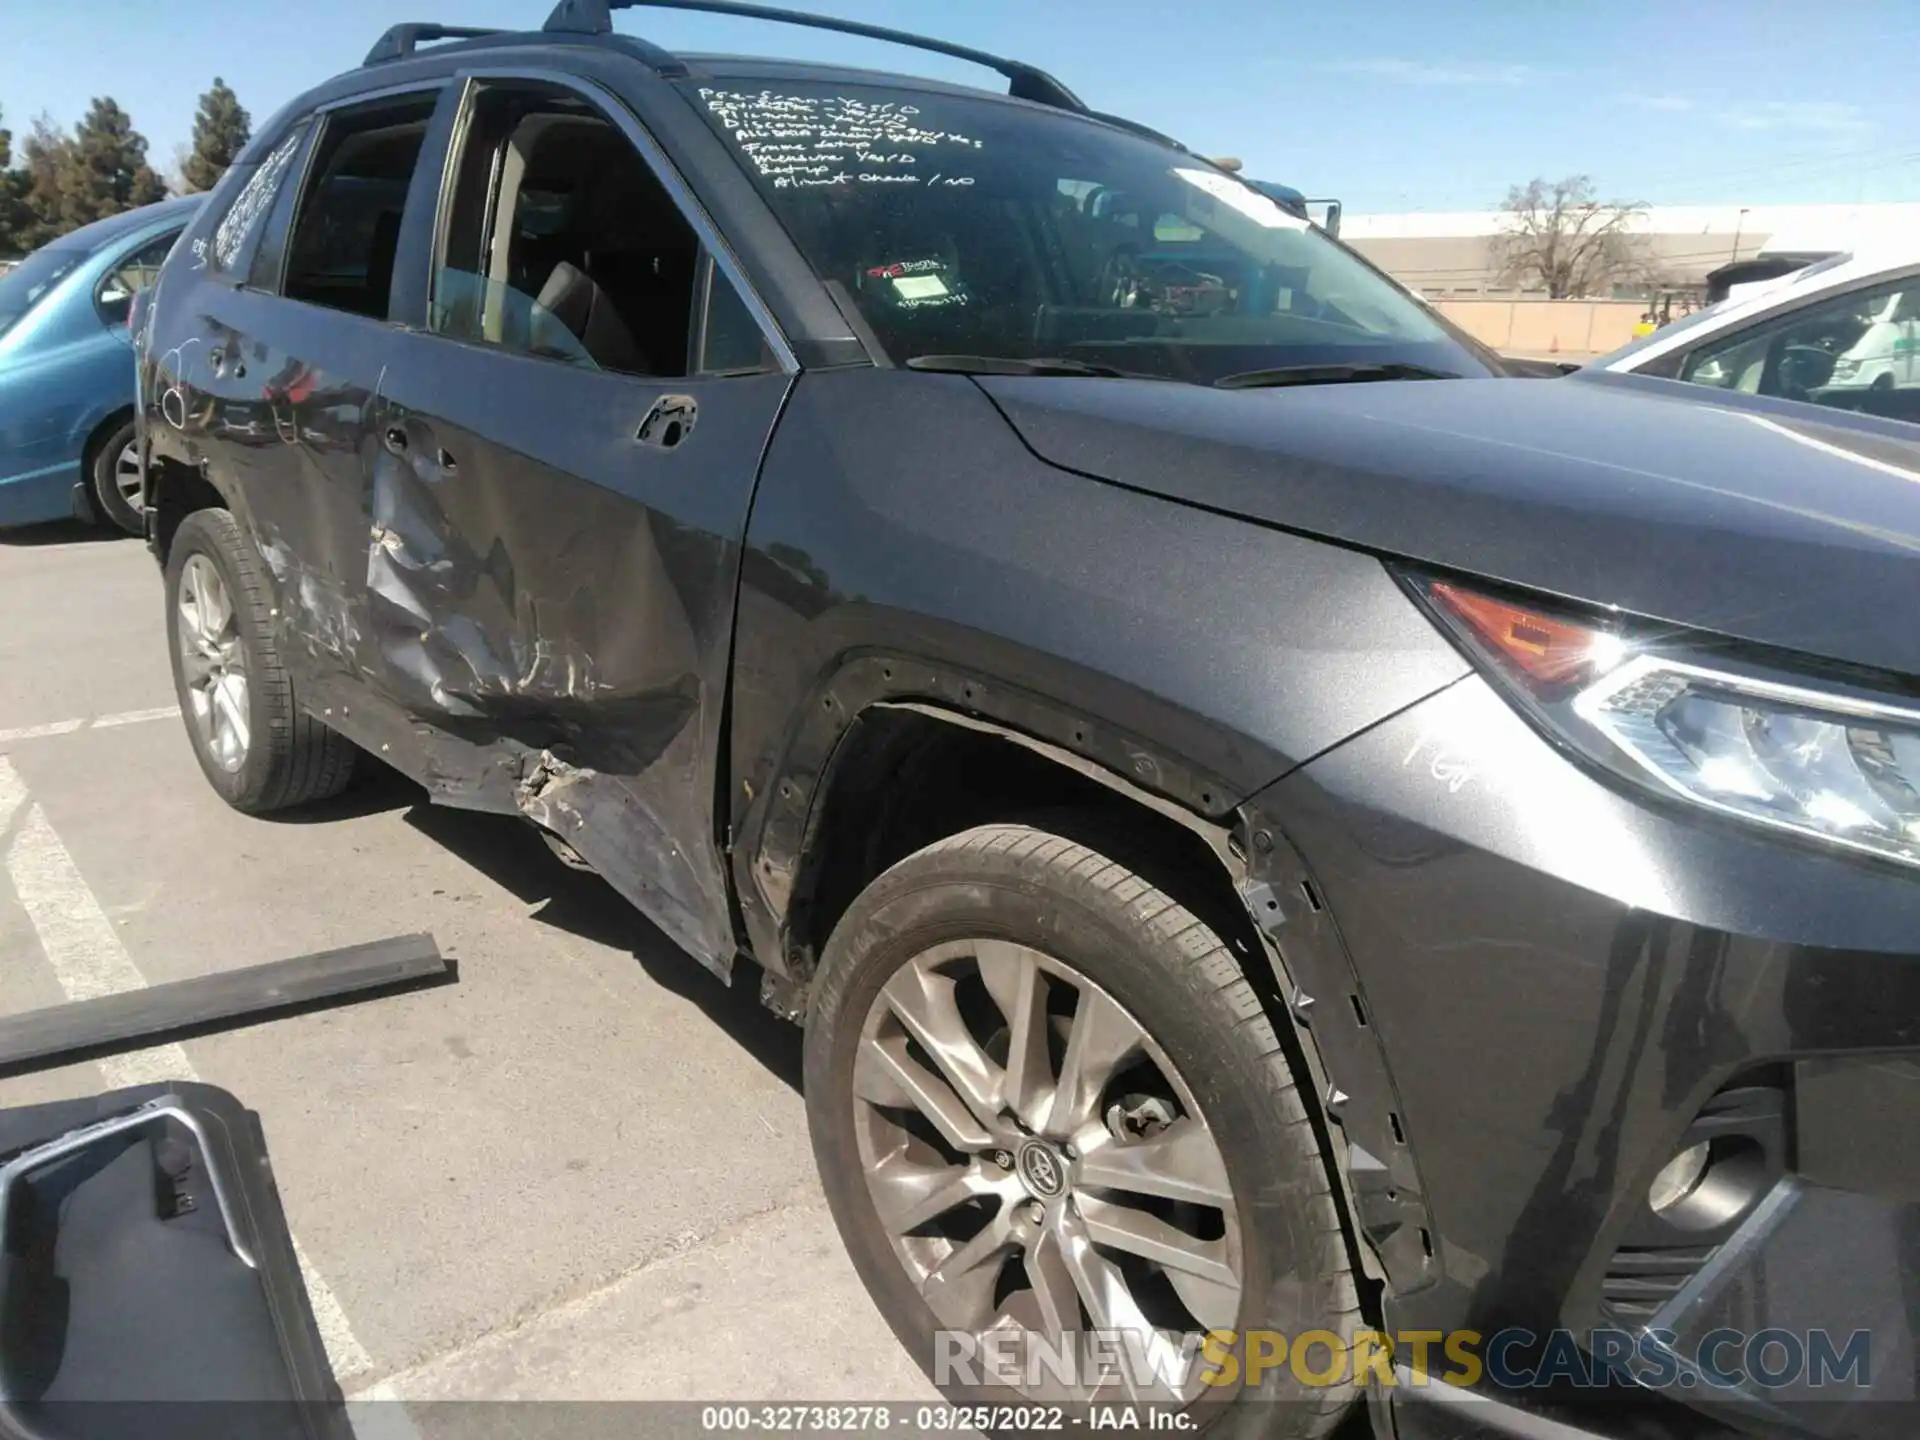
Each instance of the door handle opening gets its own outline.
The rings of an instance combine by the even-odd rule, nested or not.
[[[664,395],[655,401],[638,428],[636,439],[641,443],[665,450],[672,450],[684,442],[693,431],[697,417],[697,403],[690,395]]]
[[[396,455],[404,454],[407,450],[409,443],[407,434],[403,426],[391,425],[385,429],[384,440],[387,450]]]

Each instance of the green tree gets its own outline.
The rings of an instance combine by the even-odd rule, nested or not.
[[[56,129],[48,115],[37,116],[22,146],[22,167],[11,172],[20,211],[17,243],[22,250],[36,249],[74,226],[63,219],[63,186],[71,166],[72,140]]]
[[[38,244],[100,219],[165,198],[165,184],[146,162],[147,141],[133,128],[129,115],[109,97],[97,97],[71,135],[63,135],[44,117],[38,118],[24,148],[29,184],[28,201],[39,227]]]
[[[27,216],[24,200],[25,182],[12,168],[11,131],[0,124],[0,257],[11,257],[25,248],[24,232]]]
[[[250,115],[240,104],[235,93],[220,77],[216,77],[211,88],[200,97],[193,132],[193,150],[181,168],[181,177],[189,191],[204,191],[212,189],[251,138]]]

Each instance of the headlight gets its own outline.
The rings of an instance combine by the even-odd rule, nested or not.
[[[1834,379],[1844,379],[1853,378],[1857,375],[1860,368],[1860,362],[1857,358],[1841,357],[1835,361],[1832,374]]]
[[[1763,670],[1713,651],[1711,641],[1683,633],[1640,633],[1611,622],[1578,620],[1446,582],[1429,582],[1423,589],[1440,618],[1550,732],[1621,775],[1716,812],[1905,863],[1920,866],[1920,707],[1899,697]]]

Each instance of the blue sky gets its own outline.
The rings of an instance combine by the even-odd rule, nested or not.
[[[1138,118],[1207,153],[1242,155],[1251,173],[1345,200],[1350,212],[1490,208],[1513,182],[1587,172],[1606,196],[1675,205],[1920,200],[1920,89],[1911,78],[1920,48],[1920,7],[1911,0],[1851,0],[1812,8],[1800,0],[1611,0],[1603,6],[1559,0],[1377,0],[1345,6],[1290,0],[1027,0],[812,0],[814,8],[1010,53],[1054,71],[1094,105]],[[538,26],[544,0],[217,0],[0,0],[0,111],[17,136],[41,110],[70,126],[95,94],[113,94],[132,114],[163,171],[190,133],[195,97],[220,73],[260,120],[301,89],[355,64],[386,25],[405,18],[508,27]],[[856,40],[716,17],[638,10],[618,16],[616,26],[673,47],[833,58],[967,80],[995,79],[965,65]]]

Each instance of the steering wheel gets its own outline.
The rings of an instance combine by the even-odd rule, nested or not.
[[[1099,308],[1130,309],[1137,306],[1144,279],[1134,248],[1122,245],[1110,253],[1098,273],[1094,298]]]
[[[1816,344],[1793,344],[1786,347],[1779,363],[1778,388],[1783,398],[1809,400],[1813,389],[1825,384],[1831,376],[1837,357]]]

